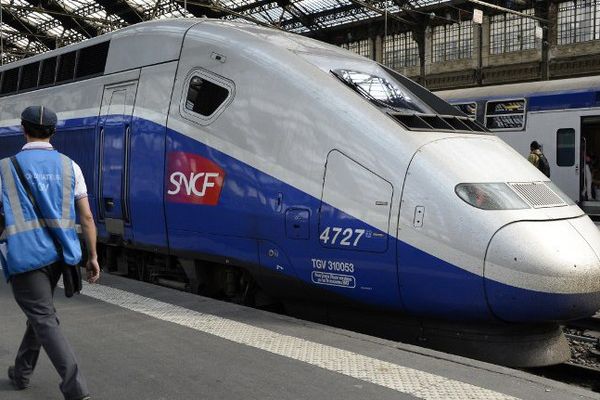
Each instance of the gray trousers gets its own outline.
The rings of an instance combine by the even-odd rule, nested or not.
[[[54,290],[61,275],[61,264],[54,264],[44,268],[10,277],[14,296],[16,301],[27,317],[27,328],[18,352],[15,362],[15,378],[19,383],[28,384],[37,362],[41,347],[43,347],[49,358],[62,379],[60,389],[66,400],[77,400],[89,395],[86,383],[79,369],[74,352],[60,328],[53,301]]]

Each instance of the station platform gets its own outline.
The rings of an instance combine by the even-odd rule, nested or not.
[[[287,317],[110,275],[103,275],[98,285],[85,285],[82,295],[66,300],[61,288],[56,294],[56,305],[61,323],[77,354],[94,399],[130,400],[231,399],[283,400],[320,399],[334,400],[395,399],[461,400],[532,399],[558,400],[575,399],[600,399],[600,395],[515,370]],[[25,318],[14,301],[9,287],[2,279],[0,292],[0,400],[49,400],[62,398],[58,389],[59,377],[43,353],[29,389],[15,392],[5,374],[6,368],[11,364],[25,328]]]

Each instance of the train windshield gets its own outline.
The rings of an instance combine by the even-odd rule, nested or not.
[[[384,73],[378,74],[347,69],[337,69],[330,72],[348,86],[376,105],[394,112],[409,113],[432,113],[432,110],[411,93],[400,83],[392,77]]]

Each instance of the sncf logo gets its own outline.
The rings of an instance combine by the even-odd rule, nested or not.
[[[167,158],[167,201],[182,203],[189,203],[201,205],[217,205],[219,201],[221,191],[225,176],[224,171],[216,164],[210,160],[200,156],[193,154],[181,152],[170,152]]]

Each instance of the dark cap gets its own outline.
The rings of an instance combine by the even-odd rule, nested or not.
[[[43,127],[55,127],[57,123],[57,117],[54,111],[44,106],[29,106],[22,112],[21,117],[22,121],[27,122],[31,124]]]
[[[536,141],[532,141],[530,145],[530,149],[535,150],[537,150],[541,148],[540,144]]]

